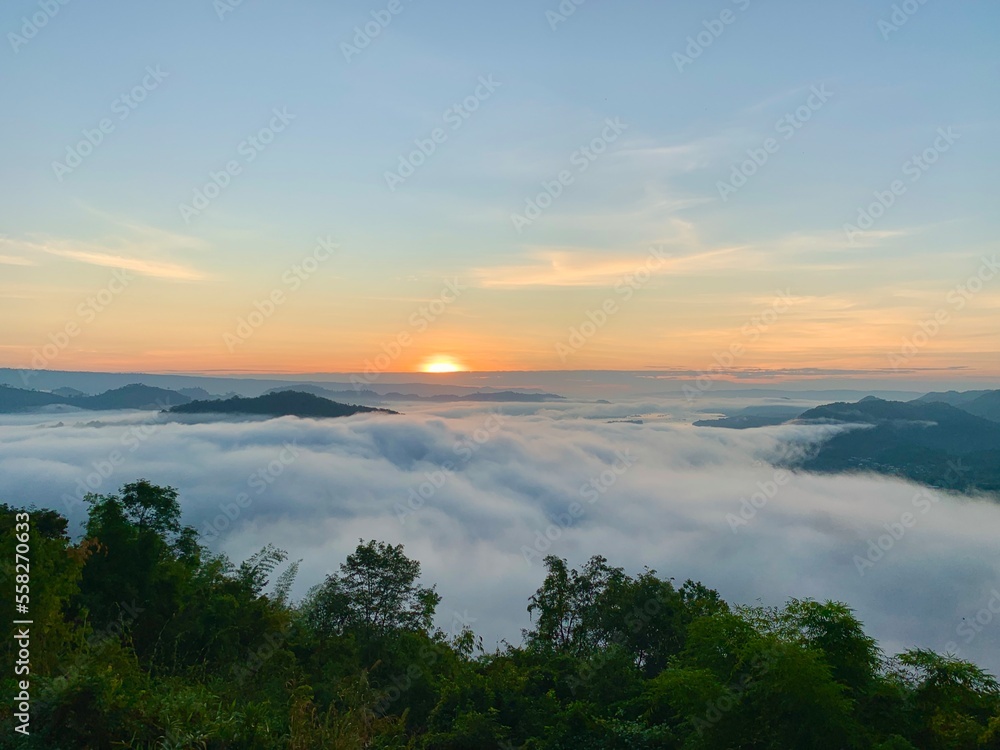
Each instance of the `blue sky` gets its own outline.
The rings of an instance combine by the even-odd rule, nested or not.
[[[210,1],[57,4],[51,17],[38,2],[8,2],[3,13],[2,141],[0,313],[15,322],[0,346],[0,364],[20,367],[120,265],[133,269],[139,280],[58,355],[59,365],[73,368],[276,369],[355,370],[452,276],[471,287],[396,364],[406,370],[441,352],[477,369],[697,367],[733,341],[743,322],[789,287],[801,301],[741,366],[885,367],[887,355],[942,305],[955,314],[910,363],[915,367],[964,366],[996,374],[995,323],[1000,295],[988,282],[960,312],[944,300],[996,251],[997,218],[993,171],[998,157],[997,5],[915,1],[897,31],[878,25],[893,18],[894,3],[699,2],[583,3],[552,28],[558,2],[489,4],[400,0],[355,5],[245,1],[230,9]],[[223,335],[322,236],[335,235],[343,250],[235,353],[223,347]],[[676,259],[566,363],[553,346],[600,304],[623,273],[641,263],[650,246],[666,247]],[[868,231],[849,244],[843,228],[898,178],[907,187]],[[566,169],[573,179],[537,220],[517,232],[510,218]],[[185,220],[179,207],[231,160],[241,169],[202,212]],[[90,155],[60,181],[52,167],[105,117],[114,125]],[[393,191],[385,176],[439,127],[443,142]],[[772,137],[774,149],[743,186],[721,198],[719,184]],[[248,162],[244,140],[270,125],[275,108],[295,118]],[[912,157],[934,147],[941,128],[958,136],[913,183],[905,170]],[[609,119],[627,127],[581,172],[578,152],[604,133]],[[167,74],[123,120],[120,97],[150,79],[148,68]],[[343,52],[375,13],[392,19],[358,54]],[[708,26],[722,31],[682,70],[676,60]],[[449,109],[478,94],[474,111],[455,128]],[[42,13],[48,21],[23,43],[23,19]],[[777,122],[797,110],[809,116],[792,131]],[[816,108],[815,89],[830,93]]]

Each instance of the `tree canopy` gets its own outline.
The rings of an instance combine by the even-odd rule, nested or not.
[[[845,603],[792,599],[779,608],[733,606],[701,582],[674,580],[647,569],[632,574],[596,555],[576,569],[555,555],[545,559],[545,578],[525,602],[530,621],[521,643],[487,651],[467,624],[444,631],[435,625],[440,597],[435,588],[421,583],[421,566],[399,545],[365,539],[299,602],[291,596],[299,564],[271,544],[237,564],[206,549],[183,520],[177,490],[138,479],[115,493],[89,496],[84,533],[74,539],[65,518],[55,511],[0,506],[0,531],[6,559],[12,559],[18,532],[16,513],[31,512],[33,718],[30,736],[0,733],[0,747],[54,750],[85,748],[301,750],[327,748],[404,748],[556,750],[653,749],[981,750],[1000,748],[1000,688],[995,678],[973,663],[918,648],[887,657]],[[11,700],[0,706],[7,727],[13,726]],[[2,645],[8,665],[15,660],[13,639]],[[3,597],[4,616],[15,620],[12,597]],[[12,592],[14,567],[3,565],[4,582]],[[15,680],[10,670],[0,678],[13,696]]]

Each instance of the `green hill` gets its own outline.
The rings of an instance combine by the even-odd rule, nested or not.
[[[862,424],[866,427],[844,432],[823,443],[815,454],[801,464],[801,468],[817,471],[840,471],[865,470],[894,475],[934,486],[962,490],[1000,491],[1000,425],[941,402],[897,402],[868,399],[854,404],[838,403],[818,407],[801,414],[796,422]]]

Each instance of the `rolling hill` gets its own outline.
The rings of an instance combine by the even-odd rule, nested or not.
[[[270,389],[267,393],[276,393],[292,391],[303,392],[334,400],[352,400],[364,404],[375,404],[387,401],[422,401],[443,403],[454,402],[513,402],[536,403],[565,400],[564,396],[543,392],[527,392],[508,390],[497,390],[483,391],[467,394],[446,394],[422,395],[411,393],[390,392],[381,394],[369,389],[345,391],[336,391],[310,384],[298,384]]]
[[[1000,390],[977,390],[962,392],[954,391],[929,393],[914,401],[923,403],[936,402],[947,403],[971,414],[1000,423]]]
[[[168,413],[181,414],[263,415],[268,416],[292,416],[308,418],[324,418],[343,417],[361,413],[399,414],[397,412],[385,409],[340,403],[313,394],[300,391],[281,391],[265,394],[254,398],[234,397],[224,400],[194,401],[168,409]]]
[[[976,490],[1000,493],[1000,424],[964,410],[983,396],[976,396],[960,408],[941,400],[890,401],[869,397],[855,403],[838,402],[810,409],[784,424],[832,424],[857,425],[856,429],[846,430],[823,442],[812,455],[794,464],[793,468],[827,473],[866,471],[901,477],[932,486],[967,491]],[[699,426],[745,429],[775,422],[746,416],[702,421]]]
[[[100,411],[127,409],[154,410],[167,408],[189,402],[190,398],[174,391],[138,384],[132,384],[92,396],[77,396],[15,388],[10,386],[0,385],[0,413],[30,412],[54,405],[63,405],[80,409]]]

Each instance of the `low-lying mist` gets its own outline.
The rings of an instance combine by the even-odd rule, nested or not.
[[[303,561],[295,591],[298,596],[332,570],[365,538],[403,544],[442,596],[438,625],[449,631],[468,623],[491,647],[503,638],[516,643],[528,621],[527,598],[543,580],[542,557],[552,553],[578,565],[595,553],[634,572],[647,566],[676,579],[699,579],[735,603],[779,604],[789,597],[843,600],[852,606],[887,653],[913,646],[955,651],[997,673],[1000,667],[1000,562],[995,551],[1000,505],[988,498],[969,498],[868,474],[829,476],[790,472],[773,465],[829,436],[831,427],[787,426],[741,431],[691,427],[683,400],[647,401],[613,404],[399,405],[405,415],[321,420],[282,419],[217,421],[136,412],[5,415],[0,420],[0,502],[53,508],[68,516],[76,533],[85,514],[84,491],[107,493],[139,477],[178,488],[187,523],[196,527],[209,547],[241,560],[271,541]]]

